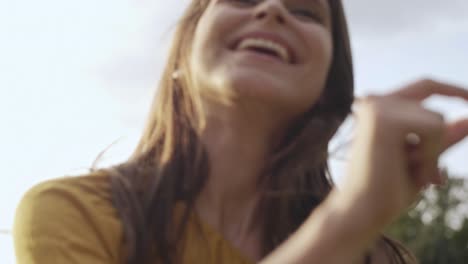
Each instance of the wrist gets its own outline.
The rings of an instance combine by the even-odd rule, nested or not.
[[[377,217],[372,213],[376,210],[372,209],[365,197],[360,197],[357,195],[346,195],[335,189],[318,209],[320,210],[320,214],[326,215],[327,222],[331,223],[336,226],[341,233],[350,236],[357,236],[369,240],[376,238],[380,233],[380,232],[386,225],[385,221],[381,220],[384,217]]]
[[[326,264],[353,263],[362,257],[368,249],[379,236],[380,230],[377,225],[372,225],[367,221],[365,211],[364,213],[359,209],[355,208],[355,203],[348,200],[342,200],[341,194],[334,190],[322,204],[313,211],[313,212],[298,230],[284,243],[268,257],[261,264],[292,263],[322,263]]]

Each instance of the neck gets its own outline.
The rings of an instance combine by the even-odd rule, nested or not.
[[[228,236],[232,235],[238,237],[251,232],[258,224],[258,218],[254,216],[259,200],[259,193],[256,186],[272,147],[272,142],[277,142],[280,129],[272,123],[271,113],[263,112],[259,106],[255,111],[241,111],[247,109],[217,109],[216,112],[211,111],[207,113],[218,113],[214,115],[207,114],[206,125],[201,132],[201,138],[207,150],[210,163],[210,170],[208,180],[198,198],[196,204],[198,212],[204,220]]]

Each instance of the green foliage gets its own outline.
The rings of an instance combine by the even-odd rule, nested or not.
[[[412,251],[417,257],[421,264],[468,264],[468,180],[461,178],[451,178],[445,187],[431,187],[422,195],[422,199],[410,210],[388,229],[386,233],[391,237],[400,241]]]

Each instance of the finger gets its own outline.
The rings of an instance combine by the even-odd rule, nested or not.
[[[439,168],[435,174],[435,176],[432,180],[432,183],[440,186],[446,184],[446,183],[448,180],[448,172],[447,168],[443,167],[444,168]]]
[[[434,161],[436,162],[431,162],[428,168],[428,170],[426,170],[427,176],[426,181],[427,179],[427,184],[433,184],[438,185],[442,184],[441,171],[438,165],[438,161]]]
[[[468,101],[468,89],[458,86],[446,83],[439,82],[431,80],[422,80],[409,85],[401,89],[391,93],[388,95],[415,101],[422,101],[433,95],[439,95],[462,98]]]
[[[453,123],[449,124],[446,126],[446,130],[445,137],[443,145],[443,151],[447,150],[447,149],[463,140],[464,139],[468,136],[468,119],[464,119]]]
[[[413,167],[414,166],[418,166],[418,171],[419,173],[418,178],[420,185],[438,184],[441,182],[438,164],[438,156],[431,153],[425,153],[427,156],[427,154],[431,154],[433,155],[429,155],[418,162],[414,163]]]
[[[414,189],[418,192],[419,192],[421,188],[422,188],[430,183],[430,180],[426,172],[424,170],[422,165],[417,163],[411,163],[413,164],[409,164],[409,171],[411,179]]]
[[[443,141],[445,137],[445,132],[446,128],[443,116],[438,113],[425,110],[423,115],[419,115],[417,119],[412,118],[418,122],[411,123],[410,131],[416,131],[407,134],[405,139],[407,156],[407,160],[409,164],[410,174],[418,188],[432,183],[437,185],[440,181],[438,165],[439,156],[442,151]],[[416,135],[418,139],[413,142],[409,136],[413,134]]]
[[[421,149],[416,146],[412,146],[410,145],[406,147],[408,164],[409,163],[411,164],[416,163],[420,163],[423,157],[421,151]]]

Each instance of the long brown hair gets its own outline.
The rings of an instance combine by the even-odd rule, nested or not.
[[[196,197],[200,192],[209,173],[209,161],[205,150],[196,132],[201,119],[198,94],[190,88],[190,73],[187,59],[190,52],[195,29],[210,0],[192,0],[177,26],[166,66],[150,111],[150,115],[139,144],[128,161],[107,170],[110,174],[113,202],[122,220],[129,264],[157,262],[166,263],[176,263],[182,237]],[[266,162],[266,166],[260,178],[259,190],[262,196],[260,215],[263,220],[262,245],[264,256],[287,239],[325,198],[333,187],[327,164],[328,154],[328,143],[350,111],[353,100],[353,69],[349,37],[342,5],[340,0],[330,0],[333,29],[332,34],[334,46],[332,63],[324,90],[319,101],[290,126],[284,138]],[[187,206],[180,221],[175,221],[173,210],[178,202],[182,202]],[[391,248],[400,263],[405,263],[398,245],[390,241]],[[185,73],[183,77],[175,79],[171,75],[178,70]]]

